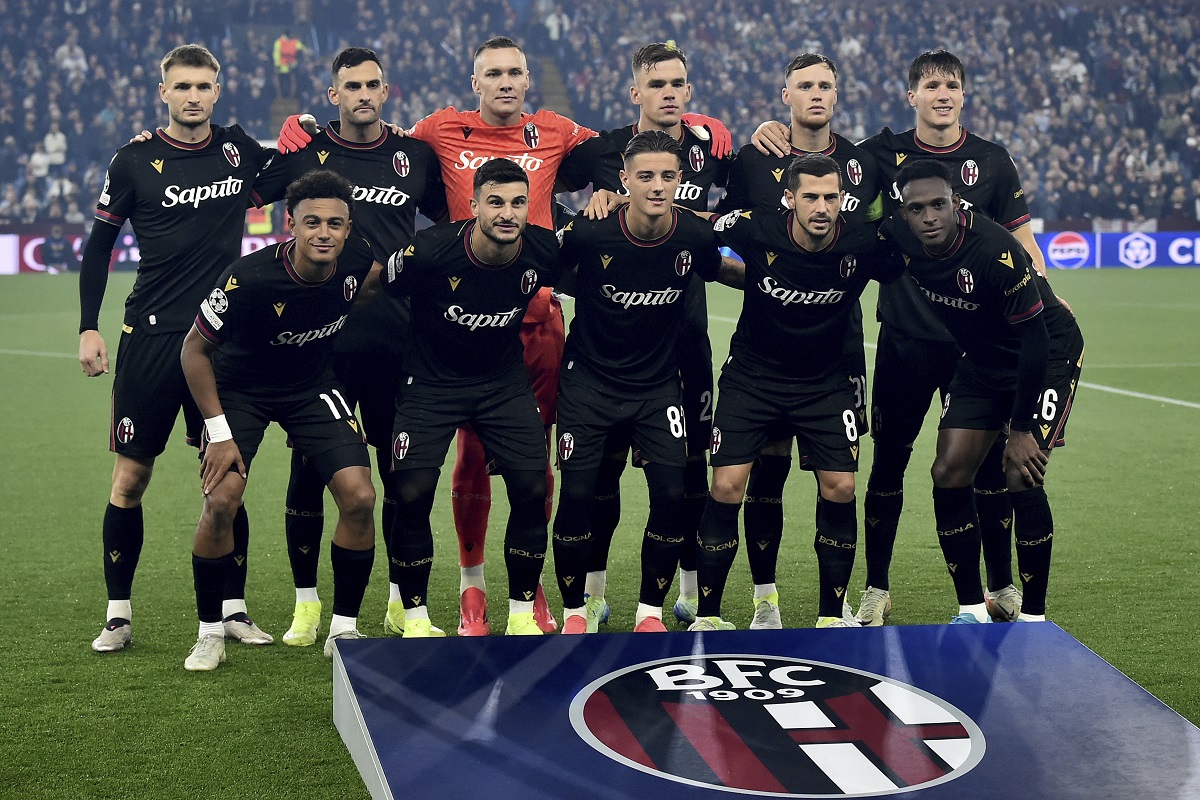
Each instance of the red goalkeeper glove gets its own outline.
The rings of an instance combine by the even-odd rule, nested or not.
[[[305,148],[312,141],[312,137],[319,131],[315,118],[309,114],[291,115],[286,118],[279,133],[277,145],[279,152],[284,154],[297,152]]]
[[[686,113],[681,116],[681,121],[691,129],[693,133],[703,140],[711,142],[710,151],[712,156],[720,160],[733,152],[733,145],[731,133],[721,121],[715,118],[695,113]]]

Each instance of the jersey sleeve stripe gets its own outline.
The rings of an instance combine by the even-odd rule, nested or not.
[[[96,209],[95,218],[100,221],[105,222],[120,227],[124,224],[126,218],[98,209]]]
[[[1028,223],[1031,219],[1031,215],[1027,212],[1026,214],[1010,222],[1004,223],[1004,226],[1007,230],[1012,231]]]
[[[198,315],[195,321],[195,325],[201,336],[214,345],[219,345],[223,343],[222,338],[206,324],[206,322],[201,315]]]
[[[1027,311],[1017,314],[1009,316],[1008,321],[1011,325],[1022,322],[1035,316],[1043,310],[1043,302],[1039,299],[1037,303]]]

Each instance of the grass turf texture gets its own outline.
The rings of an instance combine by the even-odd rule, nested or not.
[[[310,648],[229,646],[229,662],[213,674],[188,674],[181,666],[196,633],[189,552],[200,503],[196,458],[178,436],[159,462],[145,502],[146,542],[134,590],[134,645],[124,653],[96,656],[88,647],[105,619],[99,530],[113,461],[106,444],[111,376],[85,380],[76,362],[77,285],[73,276],[11,276],[0,281],[0,367],[3,371],[0,575],[9,634],[0,641],[5,705],[0,743],[7,760],[6,793],[25,798],[193,797],[216,787],[223,798],[365,796],[360,780],[331,722],[331,670],[318,645]],[[1198,595],[1195,525],[1200,516],[1196,439],[1200,409],[1083,386],[1068,428],[1069,446],[1053,457],[1049,483],[1057,531],[1049,604],[1050,618],[1186,717],[1200,722],[1200,693],[1193,678],[1200,651],[1189,605]],[[1200,404],[1200,348],[1194,334],[1200,306],[1200,272],[1192,270],[1055,272],[1054,287],[1075,306],[1088,342],[1084,383]],[[932,412],[912,462],[892,577],[895,624],[943,623],[956,607],[933,531],[928,475],[936,418]],[[293,595],[281,529],[287,462],[282,433],[273,427],[255,462],[247,497],[252,533],[249,607],[255,619],[278,639],[290,623]],[[809,626],[815,621],[816,570],[812,547],[813,479],[795,470],[786,497],[787,527],[778,575],[785,626]],[[646,510],[641,472],[626,470],[622,524],[614,544],[607,595],[614,609],[608,630],[631,630],[636,602],[639,537]],[[437,548],[429,608],[435,624],[455,628],[458,581],[448,482],[444,475],[433,519]],[[499,548],[506,506],[497,484],[488,562],[494,631],[504,629],[506,585]],[[737,293],[710,289],[711,334],[719,363],[741,304]],[[387,580],[381,544],[360,625],[370,635],[382,635]],[[726,616],[744,628],[751,615],[751,591],[744,557],[740,554],[726,594]],[[102,328],[115,358],[121,305],[132,276],[118,273],[110,282]],[[325,555],[320,582],[327,626],[333,587]],[[859,500],[872,452],[869,439],[862,454]],[[860,555],[851,593],[855,603],[865,574]],[[545,578],[553,606],[559,605],[550,564]]]

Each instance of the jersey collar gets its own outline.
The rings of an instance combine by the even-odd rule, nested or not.
[[[325,130],[329,138],[336,144],[345,148],[355,150],[367,150],[376,148],[384,142],[388,136],[389,132],[387,125],[382,125],[382,133],[377,139],[366,143],[353,142],[340,136],[339,132],[334,127],[335,123],[340,129],[340,122],[331,121],[326,127]]]
[[[916,147],[927,152],[937,154],[953,152],[963,145],[966,140],[968,132],[966,128],[960,125],[960,136],[957,141],[947,146],[941,147],[937,147],[927,144],[918,138],[915,127],[912,132],[912,137]]]
[[[618,209],[618,219],[622,232],[629,242],[640,247],[653,247],[662,244],[672,236],[678,226],[679,212],[676,208],[671,208],[672,220],[670,228],[664,235],[652,240],[641,239],[632,233],[628,227],[626,216],[628,206],[627,204]]]
[[[523,250],[524,242],[524,236],[522,235],[518,243],[518,249],[511,260],[503,264],[490,264],[484,261],[474,254],[470,241],[472,232],[477,224],[477,220],[472,220],[469,224],[464,227],[463,236],[463,241],[466,253],[470,261],[476,266],[482,269],[489,270],[500,270],[510,266],[519,259]]]
[[[158,137],[171,146],[183,150],[193,151],[200,150],[208,146],[213,141],[213,134],[212,127],[210,124],[208,136],[202,141],[195,143],[187,143],[174,138],[167,134],[165,130],[161,128],[156,129],[155,133]]]
[[[286,271],[293,281],[302,286],[309,287],[314,287],[323,285],[333,279],[337,272],[337,264],[335,261],[333,269],[330,274],[323,280],[318,282],[308,281],[299,275],[294,266],[292,257],[296,242],[294,238],[284,244],[283,253],[283,263]]]
[[[931,253],[923,243],[922,246],[925,252],[929,257],[940,260],[946,260],[956,255],[961,248],[965,240],[965,235],[968,224],[966,212],[960,211],[956,212],[957,234],[955,239],[950,248],[943,253],[937,254]]]

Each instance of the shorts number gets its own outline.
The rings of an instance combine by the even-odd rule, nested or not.
[[[1058,396],[1056,390],[1052,389],[1047,389],[1042,395],[1040,399],[1041,403],[1041,415],[1043,419],[1049,421],[1054,419],[1056,415]]]
[[[853,410],[848,409],[843,412],[842,419],[845,426],[845,432],[849,441],[853,442],[858,439],[858,435],[855,414]]]
[[[702,408],[699,420],[703,422],[708,422],[712,420],[712,405],[713,393],[710,391],[704,391],[701,395]]]
[[[334,419],[343,419],[342,414],[334,403],[332,398],[327,393],[321,393],[319,396],[329,407]],[[346,419],[353,416],[352,412],[343,396],[337,389],[330,390],[340,403],[345,412]]]
[[[676,438],[683,438],[685,431],[685,427],[682,410],[682,406],[672,406],[667,409],[667,417],[671,434]]]
[[[854,400],[856,408],[865,408],[865,398],[866,376],[850,376],[850,381],[854,388],[855,400]]]

